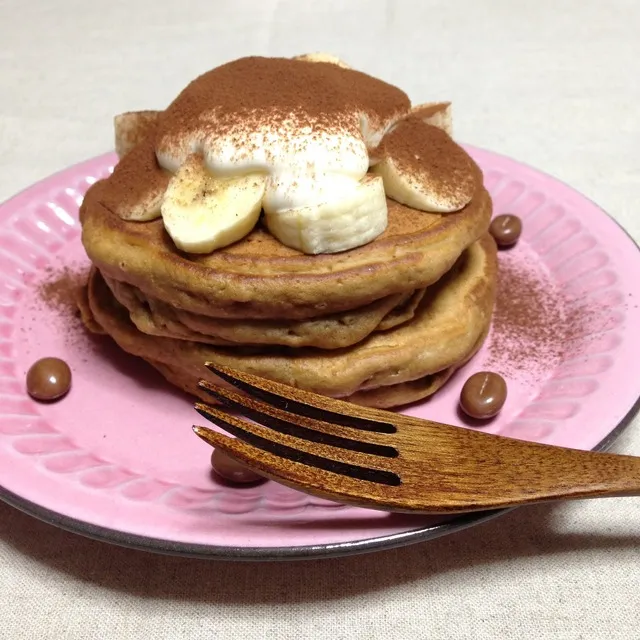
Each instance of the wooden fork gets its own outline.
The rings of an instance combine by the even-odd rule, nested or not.
[[[550,500],[640,495],[640,458],[570,449],[527,442],[356,405],[311,393],[224,367],[208,363],[209,370],[240,391],[203,382],[198,385],[226,407],[246,416],[250,421],[204,403],[196,403],[197,412],[237,438],[232,438],[207,428],[195,426],[194,431],[201,438],[267,477],[305,492],[340,502],[390,511],[442,514],[508,507]]]

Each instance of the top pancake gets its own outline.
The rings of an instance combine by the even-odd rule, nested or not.
[[[147,222],[125,221],[113,212],[113,176],[94,184],[87,193],[80,211],[83,244],[91,261],[108,277],[131,284],[150,296],[187,311],[222,318],[309,318],[352,309],[389,295],[427,287],[449,270],[463,251],[486,232],[491,218],[491,200],[484,187],[479,187],[471,203],[459,212],[443,215],[417,211],[388,199],[388,228],[376,240],[364,246],[338,254],[306,255],[283,245],[259,224],[250,234],[235,244],[202,256],[184,254],[176,249],[159,219]],[[140,154],[140,147],[124,158]],[[156,163],[155,157],[141,160]]]

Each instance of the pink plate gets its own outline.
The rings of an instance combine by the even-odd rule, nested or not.
[[[255,488],[229,488],[218,483],[209,471],[210,448],[190,432],[197,419],[189,398],[173,390],[150,368],[116,349],[108,339],[92,340],[42,299],[38,293],[44,270],[87,262],[80,241],[78,206],[88,185],[107,175],[116,157],[110,154],[79,164],[41,182],[1,206],[0,221],[0,497],[31,514],[68,529],[103,540],[161,552],[214,557],[265,559],[339,555],[401,545],[440,536],[498,514],[485,512],[447,520],[391,514],[332,504],[270,482]],[[491,342],[431,401],[406,409],[409,413],[463,426],[456,401],[467,374],[485,367],[506,371],[510,394],[501,416],[481,428],[507,436],[584,449],[603,447],[633,409],[640,394],[640,378],[634,372],[640,359],[640,278],[640,255],[634,242],[598,207],[560,182],[519,163],[485,151],[469,149],[483,169],[497,212],[511,212],[523,217],[525,231],[516,248],[500,254],[500,261],[533,269],[540,281],[557,293],[561,310],[586,299],[598,312],[589,314],[587,327],[553,365],[513,367],[513,362],[497,362]],[[70,395],[56,404],[38,404],[25,395],[25,372],[37,358],[56,355],[72,366],[74,381]]]

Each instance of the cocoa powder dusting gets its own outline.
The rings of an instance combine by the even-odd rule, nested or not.
[[[519,371],[536,369],[545,370],[555,367],[562,357],[565,334],[563,328],[565,321],[561,296],[548,283],[541,280],[538,274],[526,266],[502,259],[499,265],[497,295],[492,326],[492,335],[487,365],[507,376],[512,376]]]
[[[50,268],[46,270],[46,276],[37,287],[38,300],[49,309],[54,311],[61,319],[64,324],[64,338],[68,345],[85,340],[85,330],[80,315],[78,304],[82,291],[88,280],[88,268],[67,267],[56,269]]]
[[[70,267],[64,267],[57,271],[50,268],[46,271],[47,277],[39,284],[38,289],[39,298],[50,308],[55,310],[61,314],[71,317],[79,317],[78,300],[82,287],[86,284],[88,276],[87,269],[74,269]]]
[[[499,265],[497,295],[492,324],[492,333],[487,362],[487,366],[507,376],[514,376],[524,371],[536,377],[536,373],[545,376],[565,359],[576,353],[576,341],[586,343],[596,336],[594,320],[602,315],[603,310],[588,301],[579,301],[569,305],[565,296],[551,282],[546,280],[530,266],[513,262],[507,258],[501,260]]]
[[[384,138],[379,148],[374,154],[378,157],[390,156],[396,165],[403,173],[407,173],[437,192],[442,199],[470,200],[481,184],[482,175],[471,157],[445,132],[439,128],[425,123],[420,117],[410,116],[398,123]]]
[[[266,124],[278,131],[307,129],[311,133],[322,132],[359,131],[359,114],[377,125],[407,113],[411,107],[408,96],[399,88],[361,72],[331,64],[281,58],[246,57],[218,67],[193,80],[164,111],[159,112],[154,125],[149,127],[147,137],[120,160],[110,178],[103,184],[92,187],[91,196],[85,202],[98,201],[111,211],[124,218],[135,217],[159,209],[160,199],[167,186],[171,175],[158,164],[157,156],[183,157],[191,153],[210,137],[217,137],[231,130],[238,136],[237,147],[246,149],[249,156],[257,143],[249,136]]]
[[[220,66],[202,75],[188,85],[160,117],[158,135],[189,133],[202,127],[213,109],[220,120],[230,115],[235,121],[251,114],[258,116],[271,111],[276,112],[281,118],[302,112],[310,123],[334,123],[337,115],[361,111],[375,114],[383,118],[410,110],[410,102],[406,94],[396,87],[364,73],[327,63],[315,63],[292,59],[280,58],[246,57]]]
[[[160,198],[166,190],[171,176],[161,168],[158,162],[154,148],[153,136],[154,128],[150,126],[151,132],[148,138],[136,146],[117,163],[112,174],[106,183],[99,183],[91,188],[96,191],[95,196],[107,209],[121,216],[131,215],[133,209],[146,210],[159,209]],[[107,183],[110,188],[104,188]]]

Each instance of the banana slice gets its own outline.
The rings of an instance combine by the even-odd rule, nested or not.
[[[427,124],[438,127],[452,137],[452,125],[451,102],[444,102],[442,103],[426,103],[413,106],[409,115],[417,117]]]
[[[139,111],[137,112],[129,112],[117,115],[114,119],[115,149],[119,158],[121,158],[142,140],[146,137],[156,123],[159,111]]]
[[[265,222],[270,232],[284,244],[307,254],[336,253],[364,245],[373,240],[385,230],[387,225],[387,204],[382,178],[367,175],[348,193],[342,193],[339,199],[317,205],[288,210],[283,212],[265,213]]]
[[[360,113],[359,117],[360,131],[366,146],[369,153],[369,161],[370,167],[379,160],[376,155],[379,146],[385,134],[392,129],[395,124],[401,119],[407,115],[406,113],[396,114],[385,119],[377,117],[372,114]]]
[[[317,52],[315,53],[309,53],[296,56],[293,59],[311,62],[319,62],[330,63],[346,69],[350,69],[350,66],[339,58],[331,54],[322,52]]]
[[[411,116],[400,121],[385,135],[377,152],[381,160],[371,168],[374,173],[382,177],[386,194],[393,199],[410,207],[429,212],[450,213],[460,210],[470,202],[481,179],[480,171],[467,153],[442,130],[426,123],[417,117]]]
[[[217,178],[206,171],[201,155],[189,156],[170,181],[161,205],[161,212],[165,228],[178,248],[189,253],[209,253],[239,240],[251,231],[259,219],[266,183],[266,176],[258,174],[252,174],[229,178]]]
[[[401,120],[408,117],[415,117],[430,125],[434,126],[444,131],[452,137],[452,127],[451,102],[445,102],[439,103],[433,102],[413,106],[409,112],[400,114],[380,124],[376,127],[371,124],[366,114],[360,114],[360,129],[369,151],[370,167],[376,164],[381,160],[379,146],[382,139]]]

